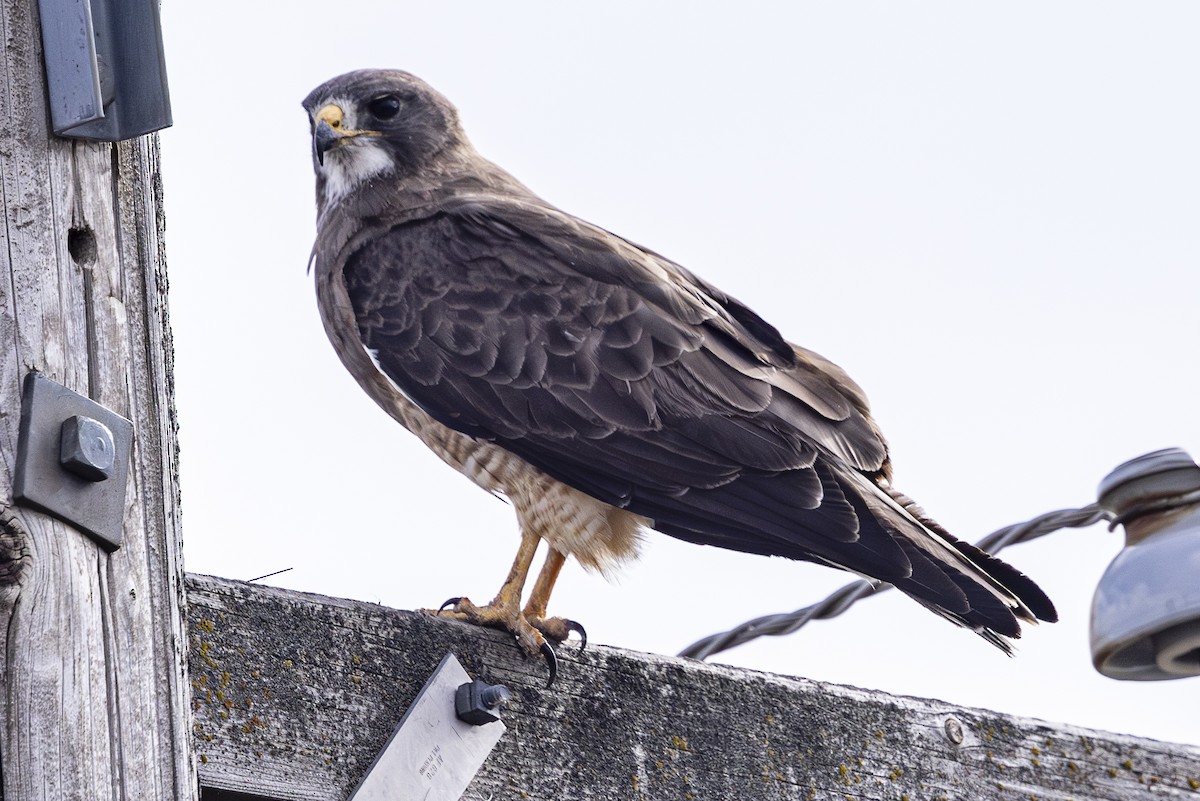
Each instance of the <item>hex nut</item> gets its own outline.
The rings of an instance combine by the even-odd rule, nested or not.
[[[102,423],[92,418],[81,415],[74,415],[62,423],[60,434],[60,462],[65,469],[88,481],[99,482],[111,477],[115,463],[115,444],[112,432]]]
[[[460,685],[457,689],[455,700],[456,714],[459,719],[469,724],[478,726],[500,720],[499,708],[511,698],[511,692],[503,685],[491,685],[479,680]]]

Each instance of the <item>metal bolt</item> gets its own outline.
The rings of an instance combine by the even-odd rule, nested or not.
[[[944,730],[947,737],[953,744],[958,745],[962,743],[964,739],[964,733],[961,724],[954,718],[947,718],[944,723]]]
[[[115,444],[113,434],[103,423],[84,415],[75,415],[63,422],[60,431],[60,463],[66,469],[84,479],[93,482],[103,481],[111,477],[115,463]]]
[[[457,689],[455,699],[456,714],[459,719],[474,725],[481,725],[500,720],[498,707],[512,698],[511,692],[503,685],[490,685],[485,682],[477,680],[472,682],[462,684]]]

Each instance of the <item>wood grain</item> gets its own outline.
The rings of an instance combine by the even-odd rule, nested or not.
[[[1195,799],[1200,788],[1200,749],[805,680],[605,647],[561,647],[559,681],[547,691],[543,664],[524,660],[506,634],[378,606],[193,575],[188,580],[195,738],[202,786],[275,798],[340,801],[352,791],[443,654],[453,651],[474,678],[507,685],[516,696],[503,713],[508,730],[466,793],[464,799],[631,799],[635,801],[790,799]]]
[[[0,250],[0,583],[0,704],[4,712],[0,738],[4,799],[195,799],[195,774],[191,759],[182,613],[182,582],[173,417],[156,138],[145,137],[116,145],[59,139],[49,134],[36,8],[32,0],[0,0],[0,72],[5,80],[0,85],[0,186],[6,247]],[[71,526],[11,504],[22,378],[35,369],[135,421],[135,443],[125,513],[123,546],[110,556]]]

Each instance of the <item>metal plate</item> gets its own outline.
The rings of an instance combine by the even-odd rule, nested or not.
[[[43,44],[53,128],[57,135],[103,141],[121,141],[172,125],[158,0],[39,0]]]
[[[114,550],[120,546],[123,530],[126,491],[133,434],[133,423],[116,413],[36,372],[26,375],[23,390],[17,461],[13,489],[14,501],[50,514],[75,526],[93,537],[107,550]],[[110,477],[98,482],[89,481],[65,469],[60,462],[60,433],[63,422],[76,414],[100,421],[112,432],[115,448],[115,458]]]
[[[472,680],[453,654],[447,654],[404,715],[391,738],[357,789],[350,797],[350,801],[458,801],[506,729],[502,720],[474,727],[458,719],[455,710],[455,694],[458,687]]]

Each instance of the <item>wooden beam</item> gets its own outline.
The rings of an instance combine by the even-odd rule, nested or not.
[[[521,658],[508,635],[384,607],[193,575],[187,579],[196,746],[202,787],[269,798],[342,801],[354,788],[443,654],[453,651],[474,678],[503,683],[515,692],[503,715],[509,728],[463,798],[467,799],[630,799],[636,801],[795,799],[1195,799],[1200,796],[1200,749],[804,680],[604,647],[561,647],[559,683],[546,691],[544,665]]]
[[[196,783],[190,748],[174,431],[157,138],[147,137],[115,145],[57,139],[49,133],[36,5],[32,0],[0,0],[0,165],[5,247],[0,248],[0,689],[0,754],[4,799],[195,799]],[[11,504],[22,379],[35,369],[135,422],[135,440],[124,518],[124,545],[109,555],[72,526]]]

